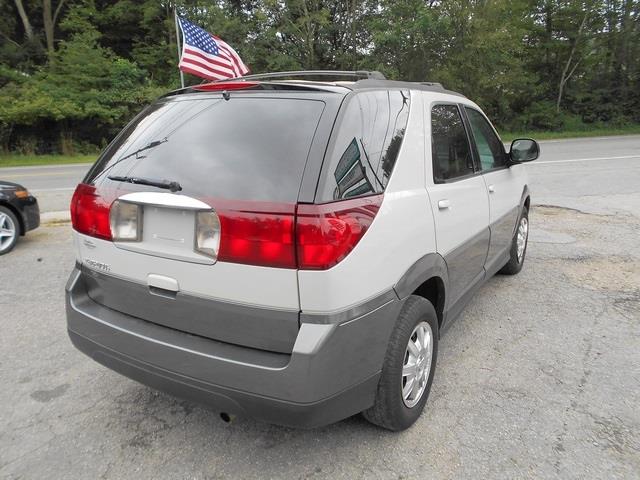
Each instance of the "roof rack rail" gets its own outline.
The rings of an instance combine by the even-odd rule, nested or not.
[[[311,77],[315,76],[338,77],[351,77],[361,79],[369,79],[386,80],[385,76],[381,73],[377,71],[344,71],[322,70],[304,70],[302,71],[295,71],[277,72],[260,74],[256,74],[230,79],[223,79],[215,81],[217,82],[224,82],[250,80],[260,80],[293,77]]]
[[[444,89],[443,85],[441,83],[437,82],[420,82],[421,86],[422,85],[433,87],[436,87]]]

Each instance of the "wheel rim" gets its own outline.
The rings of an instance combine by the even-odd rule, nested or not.
[[[524,254],[526,246],[528,234],[528,222],[527,218],[522,218],[520,221],[517,233],[517,259],[519,264],[522,261]]]
[[[409,339],[405,353],[402,374],[401,389],[403,401],[408,408],[412,408],[419,402],[423,395],[427,385],[431,369],[433,348],[433,335],[431,327],[427,322],[421,322],[414,329]]]
[[[12,244],[15,238],[17,232],[16,227],[11,217],[6,214],[0,212],[0,252],[4,251],[9,248]]]

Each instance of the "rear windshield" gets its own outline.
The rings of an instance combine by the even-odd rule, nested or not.
[[[323,101],[285,98],[243,97],[232,96],[228,101],[221,98],[173,99],[160,101],[147,108],[107,149],[85,179],[86,183],[101,183],[111,176],[142,177],[146,179],[175,181],[181,185],[184,193],[192,196],[277,202],[296,202],[303,173],[313,137],[324,107]]]

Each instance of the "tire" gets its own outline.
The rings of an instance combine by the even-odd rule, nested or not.
[[[14,213],[4,206],[0,206],[0,256],[9,253],[15,246],[20,235],[20,225]]]
[[[529,224],[528,219],[528,207],[523,207],[522,213],[518,219],[518,223],[516,227],[516,231],[512,240],[512,243],[510,251],[510,259],[502,268],[499,273],[507,275],[515,275],[521,271],[524,263],[528,241]],[[520,231],[523,226],[524,221],[524,246],[520,257],[518,254],[518,238],[521,232]]]
[[[438,343],[438,319],[433,305],[426,299],[412,295],[406,301],[397,319],[395,327],[391,335],[384,362],[381,375],[376,394],[374,405],[362,414],[371,423],[389,430],[396,431],[404,430],[411,426],[418,418],[423,410],[429,394],[434,375],[437,357]],[[427,368],[427,361],[428,355],[422,355],[425,359],[423,363],[417,363],[422,366],[422,370],[416,369],[419,375],[428,368],[428,373],[424,373],[420,378],[427,380],[422,382],[423,387],[419,395],[406,399],[402,391],[409,379],[403,376],[403,369],[406,360],[410,363],[411,355],[408,349],[410,339],[416,338],[420,327],[431,333],[431,353]]]

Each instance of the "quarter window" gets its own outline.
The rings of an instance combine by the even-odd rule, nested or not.
[[[481,113],[474,109],[465,107],[473,135],[476,147],[480,158],[481,170],[488,170],[501,167],[506,165],[505,155],[502,143],[487,120]]]
[[[460,112],[456,105],[442,105],[434,105],[431,112],[432,142],[432,155],[434,182],[440,183],[474,173],[473,161],[466,132]]]
[[[346,104],[343,116],[334,130],[334,135],[321,178],[317,197],[321,202],[342,199],[383,192],[388,182],[398,156],[408,121],[409,105],[409,93],[405,91],[372,91],[355,94]]]

